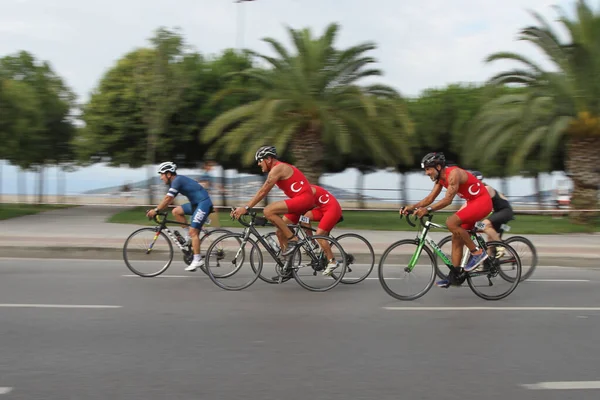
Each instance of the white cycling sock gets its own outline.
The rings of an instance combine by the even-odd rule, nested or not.
[[[201,260],[202,256],[201,258],[201,254],[194,254],[193,259],[193,261],[197,261]]]

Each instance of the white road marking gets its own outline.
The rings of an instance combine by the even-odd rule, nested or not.
[[[383,309],[393,311],[600,311],[600,307],[383,307]]]
[[[600,381],[559,381],[555,382],[541,382],[533,384],[523,384],[522,386],[527,389],[534,390],[571,390],[600,389]]]
[[[10,393],[13,389],[12,387],[0,387],[0,394],[6,394]]]
[[[153,278],[208,278],[208,276],[204,275],[197,276],[183,275],[158,275],[160,276],[152,277]],[[144,278],[134,274],[129,274],[127,275],[120,275],[123,277],[135,277]]]
[[[589,282],[592,280],[580,279],[527,279],[527,280],[523,282]]]
[[[122,308],[122,306],[114,305],[79,305],[57,304],[0,304],[0,308],[51,308],[74,309],[115,309]]]

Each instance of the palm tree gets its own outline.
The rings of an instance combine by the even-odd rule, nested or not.
[[[490,82],[497,84],[518,84],[529,88],[522,98],[505,98],[499,101],[501,109],[507,102],[515,102],[512,107],[506,107],[492,118],[500,124],[494,128],[490,119],[488,137],[497,145],[490,145],[491,149],[501,147],[500,141],[520,140],[521,146],[520,152],[513,160],[523,159],[534,149],[544,149],[546,161],[551,153],[557,151],[563,137],[567,140],[566,167],[573,180],[574,186],[572,205],[575,210],[597,209],[598,174],[595,170],[600,149],[600,64],[600,15],[592,10],[584,0],[579,0],[576,6],[577,18],[571,21],[561,9],[559,20],[571,37],[568,43],[562,43],[550,26],[538,13],[531,13],[540,25],[525,28],[521,32],[520,39],[535,44],[552,62],[558,71],[546,71],[532,61],[518,54],[507,52],[496,53],[488,57],[488,62],[499,60],[510,60],[519,62],[523,67],[496,75]],[[591,219],[583,213],[571,213],[573,222],[590,223]],[[518,123],[520,116],[525,115],[526,123]]]
[[[309,29],[297,30],[287,28],[295,47],[295,54],[291,54],[276,39],[268,38],[263,40],[271,45],[278,57],[250,53],[269,64],[269,68],[252,68],[237,74],[245,79],[246,87],[237,89],[255,96],[256,100],[225,112],[213,120],[200,135],[204,143],[214,141],[213,148],[216,153],[224,149],[226,154],[240,154],[245,165],[252,165],[255,149],[264,144],[271,144],[277,147],[278,152],[291,154],[297,167],[303,171],[311,182],[317,183],[324,168],[325,152],[332,154],[348,154],[359,146],[363,152],[379,160],[378,164],[393,165],[398,164],[398,159],[411,160],[407,136],[410,130],[410,124],[400,95],[390,87],[378,84],[359,86],[357,82],[363,78],[380,76],[382,71],[369,67],[376,60],[364,54],[377,47],[372,43],[365,43],[343,50],[336,50],[333,45],[339,29],[338,24],[331,24],[321,37],[314,38]],[[218,98],[224,98],[230,91],[220,92]]]

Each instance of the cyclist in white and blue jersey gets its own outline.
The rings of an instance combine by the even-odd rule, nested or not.
[[[184,269],[187,271],[194,271],[199,267],[204,266],[204,260],[201,256],[200,251],[200,244],[199,233],[208,216],[213,211],[213,204],[207,191],[195,180],[185,176],[176,174],[177,165],[171,162],[163,162],[158,169],[158,173],[162,181],[170,187],[165,197],[157,207],[147,212],[148,218],[153,218],[160,210],[165,209],[173,202],[175,197],[179,194],[185,195],[190,202],[179,206],[175,207],[172,212],[176,220],[183,224],[187,223],[185,215],[192,215],[189,233],[191,239],[194,256],[192,263]]]

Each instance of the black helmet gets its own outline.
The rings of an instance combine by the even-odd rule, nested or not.
[[[473,176],[475,176],[478,180],[483,181],[483,174],[479,171],[470,171]]]
[[[446,164],[446,160],[444,154],[440,152],[432,152],[423,157],[421,162],[421,166],[423,169],[431,167],[435,167],[437,165],[441,165],[443,168]]]
[[[258,161],[267,157],[268,156],[277,157],[277,155],[276,150],[274,146],[262,146],[256,151],[255,156],[255,160]]]

